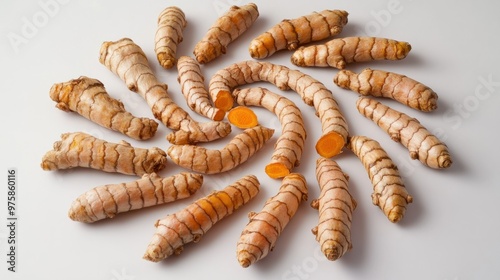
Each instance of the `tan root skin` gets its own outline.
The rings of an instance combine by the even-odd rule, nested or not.
[[[116,172],[124,174],[141,176],[147,173],[157,172],[161,170],[165,167],[167,160],[166,153],[162,150],[156,147],[145,149],[132,147],[129,143],[122,141],[119,143],[111,143],[88,134],[79,132],[67,133],[61,135],[61,140],[54,143],[53,150],[47,152],[43,157],[41,165],[43,170],[54,170],[67,169],[77,167],[82,167],[91,168],[108,172]]]
[[[291,173],[293,168],[299,166],[302,155],[307,134],[300,109],[291,101],[285,97],[270,91],[264,88],[246,88],[244,89],[234,89],[233,95],[237,103],[246,106],[259,106],[265,108],[277,116],[281,124],[281,131],[282,133],[276,141],[274,151],[269,164],[265,166],[265,171],[268,176],[272,178],[281,178]]]
[[[348,37],[344,38],[334,39],[323,44],[302,47],[295,51],[291,58],[291,62],[298,66],[332,67],[340,69],[344,69],[347,64],[355,62],[365,62],[377,60],[399,60],[404,59],[411,50],[411,46],[409,43],[390,39],[373,37]]]
[[[70,111],[75,112],[88,119],[102,126],[121,133],[137,140],[145,140],[154,136],[157,130],[158,125],[153,119],[136,117],[125,110],[124,104],[108,95],[103,84],[98,80],[83,76],[77,79],[73,79],[67,82],[54,84],[50,90],[50,98],[57,103],[56,107],[64,111]]]
[[[210,119],[217,121],[222,121],[225,115],[225,111],[215,107],[212,105],[209,94],[204,83],[204,78],[201,71],[200,66],[194,59],[188,56],[181,56],[178,61],[177,65],[178,73],[178,81],[181,87],[181,90],[186,100],[188,106],[195,112]]]
[[[209,85],[209,92],[217,107],[217,101],[221,94],[229,93],[238,86],[261,81],[266,81],[273,84],[282,90],[287,90],[291,89],[298,93],[306,104],[310,106],[314,106],[317,115],[320,119],[322,127],[322,135],[316,145],[316,150],[321,156],[329,158],[334,156],[341,152],[342,149],[347,141],[348,133],[348,125],[331,91],[326,88],[321,82],[302,72],[297,70],[291,70],[285,66],[273,64],[268,62],[254,61],[250,60],[233,64],[216,72],[212,78]]]
[[[297,49],[300,45],[329,38],[340,33],[348,21],[348,12],[341,10],[325,10],[320,12],[316,12],[291,20],[285,19],[251,41],[249,48],[250,55],[255,59],[262,59],[270,56],[276,52],[284,49],[293,50]]]
[[[417,159],[425,165],[436,169],[447,168],[451,166],[452,162],[451,156],[446,145],[424,127],[418,120],[369,98],[361,97],[356,104],[358,111],[367,118],[370,119],[388,134],[394,141],[399,142],[408,149],[412,159]]]
[[[227,46],[252,26],[259,15],[257,6],[253,3],[241,6],[232,6],[225,14],[218,18],[208,31],[201,41],[197,43],[193,52],[198,62],[202,64],[208,63],[221,55],[226,53]]]
[[[348,182],[349,176],[343,172],[339,165],[335,161],[324,158],[319,158],[316,162],[316,177],[320,190],[320,194],[318,198],[312,201],[311,206],[319,211],[319,216],[318,225],[311,230],[316,237],[316,239],[320,244],[321,250],[327,259],[333,261],[338,259],[343,256],[346,252],[352,248],[351,236],[352,214],[356,206],[356,202],[352,197],[348,189]]]
[[[295,214],[301,202],[307,201],[308,192],[307,188],[306,179],[300,174],[292,173],[283,178],[280,189],[276,195],[268,199],[262,209],[259,213],[250,212],[248,215],[250,220],[242,232],[239,240],[237,244],[237,257],[238,261],[242,267],[247,267],[267,256],[270,251],[272,251],[280,235]]]
[[[183,31],[187,24],[184,13],[180,8],[173,6],[164,9],[160,14],[158,18],[158,25],[155,37],[155,51],[158,61],[163,68],[168,69],[172,68],[177,63],[176,55],[178,44],[183,41]]]
[[[148,61],[145,54],[139,46],[134,43],[131,39],[124,38],[114,42],[104,42],[101,47],[100,54],[100,62],[124,81],[129,89],[141,95],[146,101],[152,110],[154,116],[169,128],[176,131],[167,136],[167,140],[174,144],[182,144],[204,142],[212,141],[227,136],[231,131],[231,127],[229,123],[225,122],[215,122],[199,123],[192,119],[189,114],[176,104],[170,97],[167,91],[167,85],[159,82],[149,66]]]
[[[238,106],[236,107],[235,107],[229,111],[227,117],[229,122],[237,127],[242,129],[251,128],[257,126],[259,123],[257,115],[249,108],[245,106]]]
[[[438,95],[432,89],[425,85],[404,75],[380,70],[373,70],[368,68],[357,74],[348,70],[340,70],[334,78],[334,83],[343,88],[352,90],[365,96],[384,97],[393,99],[411,108],[426,112],[434,111],[437,107]]]
[[[404,216],[408,204],[412,202],[413,198],[408,193],[405,187],[397,167],[385,151],[378,142],[365,136],[354,136],[350,138],[348,147],[360,160],[365,168],[372,183],[373,187],[372,202],[380,208],[391,222],[395,223],[400,221]]]
[[[230,185],[219,191],[215,191],[207,196],[197,200],[183,209],[167,216],[161,219],[156,222],[156,231],[152,239],[147,248],[143,258],[150,261],[158,262],[172,255],[179,255],[183,250],[184,245],[192,242],[196,243],[208,231],[218,222],[231,214],[249,201],[258,194],[260,185],[258,178],[252,175],[247,175]]]
[[[169,177],[163,178],[154,173],[147,174],[143,175],[141,179],[127,183],[103,185],[92,189],[81,195],[73,202],[69,211],[68,215],[72,220],[87,223],[91,223],[108,218],[112,218],[117,214],[174,201],[186,198],[192,195],[202,186],[203,180],[203,176],[199,174],[183,172]]]
[[[168,148],[167,153],[174,163],[184,168],[201,173],[208,174],[215,174],[228,171],[238,166],[246,161],[264,146],[265,142],[272,137],[274,130],[260,126],[247,129],[237,135],[225,146],[219,150],[214,150],[199,146],[191,145],[172,145]]]

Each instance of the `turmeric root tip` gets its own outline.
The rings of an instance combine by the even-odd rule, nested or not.
[[[227,117],[230,123],[238,127],[239,128],[243,129],[255,127],[258,123],[258,118],[256,114],[249,108],[245,106],[239,106],[230,110]]]
[[[335,156],[340,153],[345,144],[345,141],[343,137],[339,134],[335,132],[331,132],[322,136],[317,142],[316,145],[316,149],[317,153],[323,157],[328,158]]]

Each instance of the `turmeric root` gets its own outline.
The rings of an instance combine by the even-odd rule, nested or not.
[[[395,73],[378,70],[373,70],[368,68],[357,74],[348,70],[340,70],[334,78],[334,83],[340,87],[354,91],[366,96],[384,97],[391,98],[414,109],[426,112],[432,111],[436,109],[438,96],[432,89],[406,76]]]
[[[150,261],[158,262],[174,254],[177,255],[183,251],[183,246],[192,242],[197,243],[201,238],[210,229],[218,222],[224,218],[230,215],[257,195],[259,191],[260,184],[256,176],[248,175],[219,191],[214,192],[203,198],[199,199],[185,208],[156,222],[156,231],[151,241],[148,246],[143,258]]]
[[[228,121],[232,124],[242,129],[251,128],[257,126],[259,122],[258,123],[258,118],[256,114],[249,108],[245,106],[237,106],[229,111],[228,114]]]
[[[265,166],[265,171],[268,176],[272,178],[281,178],[289,174],[293,168],[299,166],[302,155],[307,134],[300,109],[291,101],[285,97],[272,92],[264,88],[247,88],[245,89],[235,89],[232,93],[237,103],[246,106],[261,106],[277,115],[281,125],[282,135],[276,140],[275,148],[270,163]],[[232,123],[231,118],[227,119]]]
[[[209,92],[216,107],[226,110],[230,109],[233,105],[233,99],[230,92],[237,86],[260,81],[267,81],[275,85],[282,90],[292,89],[298,93],[306,104],[314,107],[322,125],[322,130],[323,134],[316,144],[316,150],[322,156],[328,158],[332,157],[340,153],[346,142],[348,134],[348,126],[332,93],[319,81],[304,73],[297,70],[292,70],[284,66],[273,64],[268,62],[246,61],[233,64],[216,72],[212,78],[209,85]]]
[[[400,60],[405,58],[411,49],[411,45],[406,42],[398,41],[384,38],[370,37],[348,37],[344,38],[340,38],[329,41],[324,44],[302,47],[293,53],[291,60],[292,63],[298,66],[332,67],[340,69],[344,69],[346,64],[354,62],[363,62],[377,60]]]
[[[395,223],[401,220],[404,216],[408,204],[412,202],[413,198],[409,195],[399,174],[398,168],[378,142],[365,136],[352,136],[347,146],[360,160],[364,166],[372,183],[373,187],[372,202],[381,209],[391,222]]]
[[[319,217],[318,226],[314,227],[312,231],[321,247],[321,250],[328,260],[334,261],[343,256],[346,252],[352,248],[351,235],[352,213],[356,207],[356,202],[352,197],[348,189],[348,182],[349,176],[345,174],[335,161],[324,158],[319,158],[316,162],[316,176],[320,189],[320,194],[319,198],[312,201],[311,206],[319,211]]]
[[[329,38],[340,33],[348,21],[348,12],[341,10],[325,10],[320,12],[315,12],[311,14],[290,20],[286,19],[277,24],[267,31],[251,41],[249,48],[250,55],[255,59],[262,59],[270,56],[276,52],[283,49],[293,50],[297,49],[300,45]]]
[[[124,174],[141,176],[147,173],[157,172],[163,169],[167,163],[166,153],[162,150],[156,147],[145,149],[132,147],[129,143],[122,141],[119,143],[111,143],[82,132],[77,132],[73,133],[65,133],[61,135],[61,141],[56,141],[53,146],[53,150],[47,152],[43,157],[41,165],[43,170],[54,170],[67,169],[77,167],[84,167],[91,168],[108,172],[116,172]]]
[[[225,112],[218,108],[214,107],[211,103],[210,97],[204,83],[204,78],[201,72],[200,65],[192,58],[188,56],[181,56],[178,61],[177,66],[179,75],[178,76],[178,80],[183,94],[189,107],[197,113],[210,119],[217,121],[221,121],[225,117]]]
[[[233,169],[246,161],[264,146],[265,142],[272,137],[274,130],[260,126],[244,130],[241,134],[236,135],[227,145],[220,150],[213,150],[198,146],[192,145],[172,145],[168,148],[167,153],[174,163],[180,166],[200,173],[209,174],[221,173]]]
[[[253,3],[241,6],[242,7],[233,6],[212,25],[204,37],[196,45],[193,53],[200,64],[204,64],[209,62],[223,54],[225,54],[227,46],[247,30],[255,21],[258,18],[259,14],[257,6]]]
[[[183,172],[172,176],[164,178],[160,177],[156,173],[144,174],[141,179],[127,183],[103,185],[92,189],[81,195],[73,202],[69,211],[68,215],[72,220],[87,223],[91,223],[108,218],[112,218],[117,214],[162,204],[186,198],[195,193],[201,186],[203,182],[203,176],[199,174]]]
[[[183,31],[187,24],[184,13],[180,8],[173,6],[164,9],[160,14],[158,18],[158,27],[155,36],[155,51],[158,61],[163,68],[168,69],[172,68],[177,62],[176,53],[178,44],[182,42],[183,38]]]
[[[229,123],[223,122],[215,122],[199,123],[192,119],[186,111],[173,102],[167,91],[167,85],[159,82],[152,71],[149,65],[145,54],[139,46],[134,43],[131,39],[124,38],[114,42],[103,42],[100,52],[100,62],[117,75],[125,82],[129,89],[140,94],[146,101],[152,110],[154,116],[169,128],[176,131],[166,136],[170,143],[181,144],[203,142],[209,142],[227,136],[231,131],[231,127]]]
[[[102,126],[119,132],[137,140],[144,140],[153,137],[156,133],[158,124],[154,120],[147,118],[139,118],[126,111],[123,103],[109,96],[101,82],[95,79],[82,76],[77,79],[73,79],[67,82],[54,84],[50,90],[50,97],[57,103],[56,107],[64,111],[73,111]]]
[[[452,160],[449,152],[447,146],[427,130],[424,126],[420,124],[418,120],[369,98],[361,97],[356,104],[358,111],[363,115],[374,122],[387,133],[388,133],[392,140],[399,142],[409,150],[411,159],[419,159],[423,164],[435,169],[443,168],[447,168],[451,166]]]
[[[298,209],[299,205],[302,201],[307,201],[308,192],[305,178],[301,175],[296,173],[292,173],[283,178],[281,186],[278,193],[274,196],[267,200],[263,208],[260,213],[250,212],[248,216],[250,220],[242,232],[239,240],[237,244],[237,258],[241,266],[245,268],[267,256],[269,252],[273,250],[278,238]]]

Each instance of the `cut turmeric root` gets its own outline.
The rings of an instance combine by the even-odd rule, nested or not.
[[[155,36],[155,51],[158,61],[163,68],[168,69],[172,68],[177,63],[176,53],[178,44],[182,42],[183,38],[183,31],[187,24],[184,13],[180,8],[173,6],[164,9],[160,14],[158,18],[158,27]]]
[[[217,222],[230,215],[257,195],[259,191],[260,184],[256,176],[251,175],[243,177],[234,183],[219,191],[214,192],[207,196],[196,201],[185,208],[156,222],[156,231],[151,241],[148,246],[143,258],[150,261],[158,262],[172,255],[179,255],[183,250],[183,246],[192,242],[197,243]]]
[[[361,161],[364,166],[373,185],[373,189],[372,200],[373,204],[379,206],[391,222],[395,223],[401,220],[405,214],[407,205],[413,201],[413,197],[409,195],[399,174],[397,167],[385,151],[378,142],[365,136],[352,136],[347,146]]]
[[[228,104],[230,101],[230,107],[233,106],[231,94],[232,90],[238,86],[260,81],[266,81],[272,83],[282,90],[287,90],[291,89],[297,92],[305,103],[310,106],[314,106],[317,114],[321,121],[323,134],[316,144],[316,151],[322,156],[328,158],[332,157],[340,153],[347,140],[348,132],[348,126],[332,93],[319,81],[304,73],[297,70],[292,70],[284,66],[273,64],[268,62],[244,61],[231,65],[216,72],[212,78],[209,85],[209,92],[216,107],[220,98],[223,99],[223,104]],[[225,97],[229,94],[229,98]]]
[[[341,10],[325,10],[320,12],[315,12],[305,16],[290,20],[286,19],[277,24],[267,31],[251,41],[249,48],[250,55],[255,59],[262,59],[270,56],[276,52],[283,49],[293,50],[297,49],[300,45],[329,38],[340,33],[348,21],[348,12]]]
[[[411,159],[417,159],[425,165],[437,169],[450,167],[452,163],[451,156],[446,145],[435,136],[428,131],[424,126],[420,124],[418,120],[369,98],[361,97],[356,104],[358,111],[367,118],[370,119],[388,134],[394,141],[399,142],[409,150]]]
[[[146,101],[152,110],[154,116],[169,128],[176,131],[167,136],[167,140],[172,143],[179,144],[206,142],[212,141],[227,136],[231,131],[231,127],[229,123],[223,122],[215,122],[199,123],[192,119],[186,111],[173,102],[167,91],[167,85],[159,82],[152,71],[149,65],[145,54],[139,46],[134,43],[131,39],[124,38],[114,42],[103,42],[100,52],[100,62],[117,75],[125,82],[129,89],[140,94]]]
[[[157,172],[163,169],[167,163],[166,153],[162,150],[156,147],[145,149],[132,147],[129,143],[122,141],[119,143],[111,143],[82,132],[76,132],[74,133],[66,133],[61,135],[61,141],[54,142],[53,150],[47,152],[43,157],[41,165],[43,170],[54,170],[67,169],[77,167],[82,167],[91,168],[108,172],[116,172],[124,174],[141,176],[147,173]]]
[[[364,62],[378,60],[399,60],[404,59],[411,50],[411,46],[409,43],[385,38],[367,37],[347,37],[345,38],[340,38],[329,41],[324,44],[302,47],[295,51],[291,58],[291,62],[298,66],[332,67],[340,69],[344,69],[348,63],[357,62]]]
[[[154,136],[157,130],[158,125],[154,120],[147,118],[139,118],[126,111],[123,103],[109,96],[105,89],[103,84],[98,80],[82,76],[77,79],[73,79],[67,82],[54,84],[50,90],[50,97],[57,103],[56,107],[64,111],[71,111],[76,112],[82,116],[104,127],[117,131],[134,139],[139,140],[145,140]]]
[[[316,162],[316,176],[320,189],[320,194],[319,198],[312,201],[311,206],[319,211],[319,217],[318,226],[314,227],[312,231],[321,247],[321,250],[328,260],[334,261],[343,256],[346,252],[352,248],[351,235],[352,214],[356,206],[356,202],[352,197],[348,189],[348,175],[344,173],[337,163],[332,160],[324,158],[319,158]]]
[[[181,56],[178,61],[177,65],[178,71],[178,80],[181,87],[181,90],[186,100],[188,106],[195,112],[210,119],[217,121],[221,121],[225,115],[225,111],[215,107],[211,103],[210,97],[204,83],[204,78],[201,72],[200,65],[192,58],[188,56]]]
[[[228,113],[228,121],[232,124],[242,129],[251,128],[257,126],[259,123],[257,115],[249,108],[245,106],[238,106],[231,109]]]
[[[274,196],[267,200],[263,208],[259,213],[251,212],[248,214],[250,221],[243,230],[240,238],[237,244],[237,259],[241,266],[245,268],[267,256],[270,251],[272,251],[280,235],[297,211],[299,206],[302,201],[307,201],[308,192],[305,178],[301,175],[296,173],[292,173],[283,178],[281,186],[278,193]]]
[[[393,99],[412,108],[426,112],[432,111],[436,109],[438,96],[434,91],[427,86],[406,76],[395,73],[378,70],[373,70],[368,68],[357,74],[348,70],[340,70],[334,78],[334,83],[343,88],[351,90],[366,96],[369,95],[376,97],[385,97]]]
[[[203,175],[183,172],[169,177],[163,178],[154,173],[147,174],[143,175],[141,179],[127,183],[103,185],[92,189],[81,195],[73,202],[69,211],[68,215],[72,220],[87,223],[91,223],[108,218],[112,218],[117,214],[162,204],[186,198],[195,193],[201,186],[203,182]]]
[[[307,134],[300,109],[291,101],[285,97],[272,92],[264,88],[247,88],[243,89],[235,89],[232,93],[237,103],[246,106],[260,106],[265,108],[275,114],[278,118],[281,124],[281,131],[282,133],[276,142],[274,151],[269,164],[265,166],[265,171],[268,176],[272,178],[281,178],[291,173],[293,168],[299,166],[302,155]],[[228,118],[230,122],[234,124],[231,118]]]
[[[212,174],[225,172],[234,168],[245,162],[259,150],[263,147],[265,143],[272,137],[274,130],[260,126],[244,130],[241,134],[236,135],[227,145],[220,150],[212,150],[204,147],[192,145],[172,145],[168,148],[167,153],[174,163],[182,167],[201,173],[208,174]]]
[[[196,45],[193,53],[199,63],[204,64],[209,62],[221,55],[226,53],[227,46],[247,30],[255,21],[258,18],[259,14],[257,6],[253,3],[241,6],[232,6],[225,14],[218,18],[205,35]]]

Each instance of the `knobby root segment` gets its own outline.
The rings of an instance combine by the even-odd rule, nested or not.
[[[167,160],[166,153],[162,150],[156,147],[145,149],[132,147],[128,142],[122,141],[119,143],[111,143],[82,132],[75,132],[61,134],[61,140],[54,143],[53,150],[49,151],[43,156],[41,166],[43,170],[54,170],[67,169],[77,167],[83,167],[101,170],[107,172],[116,172],[129,175],[136,175],[141,176],[147,173],[157,172],[161,170],[165,167]]]
[[[199,65],[196,60],[188,56],[181,56],[177,62],[178,76],[178,81],[181,87],[181,90],[186,100],[188,106],[195,112],[210,119],[217,121],[222,121],[225,115],[225,111],[213,106],[209,95],[204,83],[204,76],[203,76]]]
[[[437,107],[438,95],[432,89],[425,85],[404,75],[380,70],[374,70],[367,68],[358,74],[348,70],[340,70],[334,78],[334,83],[343,88],[352,90],[365,96],[384,97],[393,99],[411,108],[426,112],[434,111]]]
[[[320,243],[321,250],[327,259],[333,261],[341,257],[352,248],[351,236],[352,214],[357,205],[350,193],[348,189],[348,182],[349,176],[343,172],[339,165],[334,160],[323,158],[319,158],[316,162],[316,177],[320,190],[320,194],[318,198],[312,201],[311,206],[319,211],[319,216],[318,225],[312,229],[312,233],[316,236],[316,240]]]
[[[202,64],[208,63],[221,55],[226,53],[227,46],[252,26],[259,15],[257,5],[253,3],[241,6],[233,6],[224,14],[216,20],[205,35],[196,45],[193,52],[198,62]]]
[[[219,191],[215,191],[207,196],[197,200],[183,209],[167,216],[161,219],[156,222],[156,231],[152,239],[147,248],[143,258],[150,261],[158,262],[172,255],[179,255],[183,250],[184,245],[192,242],[197,243],[202,236],[218,222],[228,216],[255,197],[259,193],[260,184],[257,178],[253,175],[246,175],[232,184]]]
[[[154,173],[147,174],[143,175],[141,179],[126,183],[105,185],[96,187],[79,196],[72,204],[70,209],[68,215],[72,220],[87,223],[91,223],[108,218],[112,218],[117,214],[131,211],[162,204],[186,198],[192,195],[202,186],[203,180],[203,176],[199,174],[183,172],[169,177],[163,178]]]
[[[324,157],[332,157],[339,153],[346,143],[348,135],[348,126],[331,91],[326,88],[321,82],[302,72],[297,70],[291,70],[285,66],[273,64],[268,62],[256,61],[244,61],[233,64],[216,72],[212,78],[209,85],[209,92],[216,107],[221,92],[225,92],[230,93],[238,86],[261,81],[266,81],[272,83],[282,90],[287,90],[291,89],[298,93],[306,104],[314,107],[322,125],[323,136],[331,134],[337,134],[341,137],[333,137],[327,136],[326,141],[329,144],[320,144],[317,150],[320,155]],[[332,144],[331,141],[337,141]]]
[[[329,38],[340,33],[348,21],[348,12],[341,10],[325,10],[320,12],[316,12],[291,20],[286,19],[277,24],[251,41],[249,48],[250,55],[255,59],[262,59],[270,56],[276,52],[284,49],[293,50],[297,49],[300,45]]]
[[[235,89],[232,94],[237,103],[246,106],[258,106],[263,107],[276,115],[281,123],[281,129],[282,133],[277,140],[275,146],[271,161],[265,168],[266,174],[272,178],[281,178],[291,173],[293,168],[299,166],[302,155],[307,134],[300,109],[291,101],[285,97],[272,92],[265,88],[247,88],[243,89]]]
[[[412,202],[413,198],[408,193],[405,187],[397,167],[385,151],[378,142],[365,136],[354,136],[349,139],[348,147],[360,160],[364,166],[372,183],[373,187],[372,202],[380,208],[391,222],[395,223],[400,221],[404,216],[408,204]]]
[[[259,123],[257,115],[249,108],[245,106],[237,106],[229,111],[227,117],[229,122],[237,127],[242,129],[251,128],[257,126]]]
[[[174,163],[180,166],[200,173],[209,174],[221,173],[233,169],[246,161],[264,146],[265,142],[272,137],[274,130],[260,126],[256,126],[245,130],[241,133],[237,135],[225,146],[219,150],[214,150],[199,146],[191,145],[172,145],[168,148],[167,153]]]
[[[259,213],[250,212],[248,216],[250,220],[242,232],[239,240],[237,244],[237,257],[238,261],[242,267],[247,267],[267,256],[270,251],[272,251],[280,235],[295,214],[301,202],[307,200],[308,193],[306,179],[300,174],[292,173],[283,178],[280,189],[276,195],[268,199],[262,209]]]
[[[345,37],[331,40],[323,44],[309,46],[300,48],[294,52],[291,58],[291,62],[298,66],[333,67],[339,69],[344,69],[347,64],[355,62],[364,62],[378,60],[399,60],[404,59],[411,50],[411,46],[409,43],[390,39],[373,37]]]
[[[400,143],[408,149],[412,159],[417,159],[425,165],[436,169],[447,168],[451,166],[452,162],[451,156],[445,143],[441,142],[436,136],[431,133],[416,119],[411,117],[404,113],[391,108],[379,102],[369,98],[361,97],[356,104],[358,110],[361,114],[375,123],[390,136],[392,140]]]
[[[129,38],[124,38],[114,42],[104,42],[101,47],[100,54],[100,62],[124,81],[129,89],[141,95],[146,101],[152,110],[154,116],[169,128],[175,131],[167,136],[167,140],[174,144],[182,144],[204,142],[212,141],[227,136],[231,131],[231,125],[226,122],[215,122],[199,123],[192,119],[186,111],[173,102],[167,91],[167,85],[159,82],[149,66],[146,56],[142,49]]]
[[[180,8],[173,6],[164,9],[160,14],[158,18],[158,25],[155,36],[155,51],[159,63],[163,68],[168,69],[172,68],[176,64],[177,60],[176,55],[178,44],[183,41],[183,31],[187,24],[184,13]]]
[[[137,140],[145,140],[154,136],[157,130],[158,125],[153,119],[136,117],[124,109],[124,104],[118,100],[113,98],[107,93],[103,84],[98,80],[84,76],[66,82],[54,84],[51,88],[49,94],[51,99],[57,103],[56,107],[67,112],[72,111],[104,127],[121,133]]]

